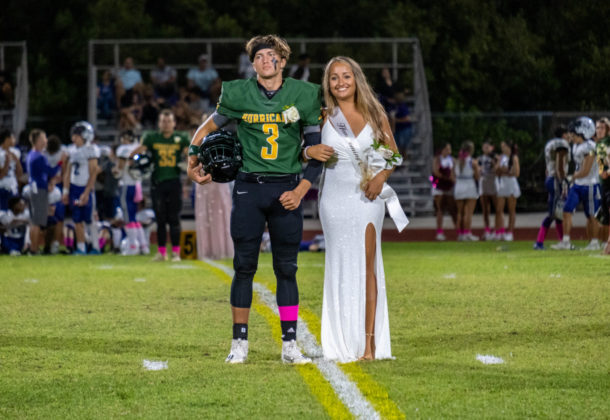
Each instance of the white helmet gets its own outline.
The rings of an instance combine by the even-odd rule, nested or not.
[[[584,140],[588,140],[594,137],[596,131],[595,124],[591,118],[583,116],[578,118],[570,123],[568,127],[568,131],[580,135]]]
[[[81,136],[86,143],[91,143],[94,138],[94,131],[93,127],[89,122],[85,121],[79,121],[72,126],[70,132],[71,136],[75,134]]]

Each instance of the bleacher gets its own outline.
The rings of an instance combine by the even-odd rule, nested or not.
[[[416,38],[312,38],[286,39],[293,49],[291,64],[299,53],[307,52],[311,57],[311,81],[319,81],[327,60],[339,51],[356,59],[370,76],[373,72],[385,67],[389,68],[394,82],[400,77],[413,83],[409,88],[413,95],[409,99],[415,129],[405,164],[394,172],[388,182],[396,191],[405,211],[411,216],[432,213],[433,209],[429,178],[432,158],[432,126],[426,81],[419,43]],[[237,58],[245,43],[245,39],[145,39],[89,40],[89,57],[88,118],[94,125],[100,139],[113,142],[118,133],[118,122],[113,119],[103,120],[97,118],[95,88],[100,72],[105,69],[118,70],[126,56],[133,56],[136,60],[136,66],[142,73],[145,80],[153,67],[157,56],[165,56],[167,64],[176,69],[180,75],[196,65],[195,58],[204,51],[209,57],[209,64],[217,70],[224,81],[237,77]],[[305,203],[305,217],[316,217],[317,213],[315,203]],[[191,203],[184,202],[183,216],[193,215]],[[182,56],[176,57],[176,51],[181,51]],[[174,59],[168,59],[168,55],[173,55]]]

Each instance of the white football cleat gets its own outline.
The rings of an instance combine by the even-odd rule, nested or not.
[[[587,250],[596,251],[601,249],[601,247],[598,240],[593,239],[584,249],[585,250]]]
[[[173,254],[172,259],[171,257],[171,262],[180,262],[181,260],[181,258],[179,254]]]
[[[225,361],[227,363],[234,364],[243,363],[247,360],[248,350],[248,340],[238,339],[233,339],[230,352]]]
[[[446,235],[445,237],[444,233],[437,233],[435,238],[437,242],[438,241],[445,241],[446,239]]]
[[[281,358],[283,363],[292,364],[307,364],[312,362],[312,360],[302,354],[297,345],[295,340],[291,340],[289,341],[283,341]]]
[[[484,236],[484,240],[486,241],[490,241],[495,240],[495,234],[492,232],[485,232]]]
[[[510,242],[514,240],[514,237],[512,232],[506,232],[505,234],[504,232],[503,239],[504,241],[508,241]]]
[[[479,241],[479,237],[475,235],[471,234],[473,233],[469,233],[464,235],[466,241],[470,241],[474,242]]]
[[[551,248],[557,250],[572,250],[576,249],[574,245],[571,242],[567,241],[561,241],[556,244],[552,245],[551,244]]]

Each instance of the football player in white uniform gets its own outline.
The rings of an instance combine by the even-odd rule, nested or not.
[[[562,125],[557,128],[554,133],[555,137],[551,139],[546,143],[545,148],[546,176],[545,187],[548,193],[548,212],[540,228],[536,242],[534,245],[535,250],[544,250],[544,241],[549,228],[554,220],[559,240],[563,239],[563,206],[557,211],[558,202],[561,204],[562,193],[562,187],[568,172],[568,166],[570,159],[570,145],[568,141],[568,131],[566,127]]]
[[[553,249],[565,250],[576,249],[570,241],[570,233],[572,225],[572,215],[578,204],[582,201],[587,222],[587,231],[590,241],[589,245],[584,249],[589,250],[600,250],[600,245],[597,238],[598,224],[595,216],[600,204],[600,189],[598,181],[598,165],[596,161],[596,146],[592,138],[595,133],[595,124],[589,117],[580,117],[569,125],[568,129],[573,147],[573,158],[576,165],[573,177],[574,184],[570,187],[564,208],[563,216],[564,224],[564,233],[562,241],[552,246]]]
[[[119,159],[118,168],[120,179],[120,203],[125,219],[125,228],[127,244],[125,252],[126,255],[136,255],[140,253],[149,254],[150,250],[141,224],[137,221],[136,216],[138,209],[138,204],[142,198],[141,182],[133,176],[133,172],[129,170],[129,166],[133,164],[133,160],[129,157],[140,145],[135,139],[130,129],[121,134],[121,144],[117,149],[116,154]]]
[[[10,130],[4,129],[0,131],[0,210],[8,210],[8,200],[18,195],[18,179],[22,176],[23,172],[22,166],[20,162],[21,154],[19,149],[15,148],[15,138]]]
[[[92,143],[94,136],[93,127],[87,121],[82,121],[75,124],[71,129],[71,139],[73,143],[68,149],[68,155],[67,166],[64,178],[63,199],[64,204],[69,205],[72,212],[72,218],[75,226],[76,246],[75,255],[83,255],[87,253],[85,241],[85,223],[90,227],[90,231],[98,228],[92,223],[93,207],[93,194],[95,181],[99,171],[98,165],[99,151]],[[93,239],[91,253],[99,255],[99,243]]]

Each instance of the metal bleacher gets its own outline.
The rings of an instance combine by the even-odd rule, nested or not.
[[[414,128],[413,135],[404,164],[393,173],[388,182],[396,191],[405,211],[411,216],[432,213],[433,208],[429,178],[431,167],[433,143],[431,118],[426,79],[418,38],[287,38],[293,50],[292,62],[301,53],[307,52],[311,59],[311,81],[319,83],[325,65],[329,58],[336,55],[348,55],[357,60],[370,78],[380,69],[389,67],[394,81],[401,79],[411,92],[409,99]],[[237,76],[237,58],[242,50],[246,40],[235,38],[207,38],[203,39],[113,39],[89,41],[88,88],[88,118],[94,125],[101,139],[113,139],[118,133],[116,120],[98,120],[96,109],[96,84],[101,71],[108,69],[117,72],[126,56],[136,58],[136,67],[142,71],[144,79],[154,66],[158,56],[166,57],[166,62],[178,71],[178,79],[183,78],[188,69],[195,66],[196,57],[201,53],[207,53],[210,63],[219,73],[222,79],[229,80]],[[305,203],[306,216],[317,217],[315,201]],[[185,204],[184,214],[191,213],[190,203]]]

